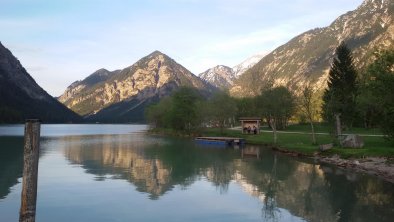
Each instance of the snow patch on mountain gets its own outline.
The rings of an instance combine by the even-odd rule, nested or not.
[[[255,55],[254,55],[243,61],[243,62],[232,68],[223,65],[219,65],[215,67],[209,69],[204,72],[197,75],[202,79],[219,88],[226,89],[233,86],[235,80],[247,70],[252,67],[262,59],[267,53],[260,53]]]
[[[198,76],[202,79],[219,88],[228,88],[233,85],[233,80],[234,82],[235,78],[233,70],[229,67],[223,65],[219,65],[207,70],[204,72],[199,74]]]
[[[247,70],[259,62],[267,53],[259,53],[257,54],[252,56],[247,59],[241,63],[233,67],[234,76],[237,78],[241,75]]]

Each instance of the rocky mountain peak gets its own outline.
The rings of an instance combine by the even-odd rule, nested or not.
[[[267,53],[258,53],[248,58],[239,64],[233,67],[234,76],[237,78],[250,68],[260,61],[266,54]]]
[[[12,53],[0,43],[0,108],[3,112],[0,118],[0,122],[9,122],[22,121],[27,118],[38,118],[45,122],[74,121],[80,119],[77,115],[69,110],[61,104],[40,87],[28,73],[16,57],[14,57]]]
[[[390,0],[365,0],[356,10],[348,12],[340,16],[327,27],[312,29],[294,38],[285,44],[277,48],[263,58],[255,65],[238,78],[230,91],[235,96],[252,96],[259,93],[266,82],[271,82],[276,86],[281,85],[286,86],[297,93],[306,84],[310,84],[314,85],[316,89],[322,89],[326,87],[326,83],[331,61],[336,47],[343,41],[347,44],[352,51],[355,65],[359,70],[365,67],[371,60],[371,55],[376,51],[394,46],[394,1]]]
[[[372,6],[374,8],[383,8],[388,5],[391,0],[364,0],[362,4],[361,4],[359,8],[366,7],[370,7]]]
[[[173,60],[170,57],[163,53],[157,50],[155,50],[155,51],[151,53],[147,56],[141,59],[142,60],[146,59],[150,60],[152,59],[156,60],[160,60],[162,62],[165,60]]]
[[[59,99],[64,104],[81,115],[89,116],[89,118],[94,118],[100,116],[104,116],[114,118],[118,117],[131,120],[134,116],[126,116],[126,113],[133,113],[133,110],[139,110],[138,118],[143,119],[143,111],[141,114],[141,108],[147,101],[151,101],[154,98],[159,98],[167,95],[180,86],[191,86],[199,89],[210,90],[208,85],[189,71],[168,56],[159,51],[155,51],[150,54],[142,58],[132,65],[121,70],[116,73],[107,76],[111,77],[99,81],[92,85],[85,84],[71,85]],[[112,108],[117,106],[118,112],[115,114],[108,110],[116,108]],[[90,76],[98,76],[96,72]]]
[[[221,65],[216,66],[204,72],[199,74],[198,76],[211,84],[219,88],[223,89],[227,89],[233,86],[235,80],[246,71],[262,59],[266,53],[261,53],[254,55],[245,60],[241,63],[231,68],[227,66]]]
[[[17,86],[33,99],[40,99],[42,100],[47,98],[48,94],[40,87],[38,85],[35,81],[27,72],[18,59],[14,57],[10,50],[3,46],[0,41],[0,80],[2,78],[11,82]]]
[[[101,68],[90,75],[82,81],[80,82],[82,83],[90,86],[106,80],[110,78],[113,75],[119,72],[121,70],[117,70],[113,71],[112,72],[107,70],[108,69]]]
[[[69,86],[68,86],[66,90],[58,99],[62,103],[68,100],[86,88],[92,87],[109,79],[114,75],[119,73],[120,71],[121,70],[116,70],[111,72],[106,69],[102,68],[98,70],[91,74],[83,80],[79,80],[74,82]]]
[[[102,68],[98,70],[93,73],[92,75],[103,76],[105,76],[109,74],[110,73],[107,69],[103,68]]]
[[[157,56],[161,55],[166,56],[165,54],[158,50],[153,51],[151,54],[147,55],[149,56]]]
[[[205,71],[205,72],[199,74],[198,76],[211,84],[219,88],[226,89],[232,86],[234,79],[235,81],[235,76],[233,70],[229,67],[222,65],[218,65],[214,67]]]

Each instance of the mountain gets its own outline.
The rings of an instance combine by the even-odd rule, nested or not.
[[[68,107],[91,121],[110,122],[141,122],[144,118],[144,108],[153,102],[157,101],[161,98],[170,94],[181,86],[187,86],[194,87],[208,93],[215,88],[194,75],[185,68],[166,55],[158,51],[156,51],[141,59],[134,64],[120,71],[110,72],[103,70],[98,73],[104,73],[105,78],[97,78],[97,72],[82,81],[71,84],[59,99],[62,102]],[[88,79],[93,77],[99,81],[89,81]]]
[[[317,28],[306,32],[294,38],[285,44],[279,47],[267,55],[254,66],[247,71],[236,80],[234,85],[230,91],[233,96],[252,96],[258,94],[264,86],[268,84],[288,86],[292,90],[296,92],[307,84],[313,84],[317,89],[321,89],[325,88],[331,61],[334,55],[335,48],[343,41],[347,44],[352,51],[356,68],[360,70],[364,67],[371,61],[373,53],[379,50],[393,47],[394,39],[394,1],[390,0],[365,0],[356,10],[348,12],[338,18],[330,25],[324,28]]]
[[[58,99],[60,102],[64,103],[69,100],[73,98],[84,89],[87,88],[91,87],[102,82],[104,82],[120,72],[120,70],[118,70],[111,72],[103,68],[96,71],[81,81],[77,81],[71,84],[66,90]]]
[[[80,117],[55,99],[42,89],[28,73],[18,60],[13,55],[8,49],[3,46],[0,41],[0,122],[4,122],[8,123],[13,122],[21,122],[28,118],[38,118],[45,122],[60,122],[79,121]]]
[[[267,53],[261,53],[252,56],[246,59],[246,60],[239,64],[233,67],[233,72],[235,77],[238,78],[249,69],[259,62],[266,54]]]
[[[0,159],[0,175],[2,175],[2,179],[0,181],[0,199],[5,199],[13,189],[16,184],[20,183],[19,178],[23,177],[24,154],[24,141],[17,137],[9,137],[9,138],[1,140]]]
[[[217,87],[218,88],[227,90],[233,86],[235,80],[247,70],[257,63],[263,58],[265,54],[257,54],[250,57],[241,63],[236,66],[232,68],[223,65],[219,65],[207,70],[204,72],[199,74],[198,76],[207,82]]]
[[[217,88],[226,89],[230,88],[233,84],[234,79],[235,81],[235,76],[233,70],[229,67],[221,65],[219,65],[209,69],[202,73],[198,75],[201,79],[203,79],[213,85],[217,87]]]

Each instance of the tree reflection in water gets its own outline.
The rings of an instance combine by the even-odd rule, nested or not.
[[[134,185],[138,191],[149,193],[152,200],[158,199],[176,186],[187,189],[196,181],[205,179],[213,184],[221,194],[226,194],[232,182],[239,185],[247,194],[258,197],[262,204],[262,219],[266,221],[278,221],[283,219],[283,209],[308,221],[350,221],[377,218],[381,221],[391,221],[394,211],[393,185],[368,176],[350,174],[333,167],[316,165],[310,161],[302,161],[274,153],[269,149],[259,148],[259,158],[243,158],[240,150],[201,147],[189,140],[152,137],[139,139],[146,142],[130,142],[135,140],[128,135],[123,137],[119,136],[114,139],[97,139],[98,143],[73,143],[65,149],[65,155],[72,163],[79,164],[89,173],[101,176],[111,175],[116,179],[125,179]]]
[[[188,139],[157,137],[144,134],[130,134],[128,135],[98,135],[70,136],[43,138],[41,145],[41,155],[48,161],[54,153],[57,158],[63,158],[59,153],[65,156],[66,162],[65,169],[76,167],[84,169],[85,173],[94,175],[94,179],[99,181],[114,180],[128,181],[131,185],[126,187],[149,195],[150,199],[155,201],[168,194],[175,188],[183,190],[194,189],[193,184],[212,185],[227,200],[227,197],[243,199],[238,190],[254,198],[248,198],[248,204],[257,204],[253,211],[265,221],[287,221],[288,215],[299,216],[299,220],[328,222],[335,221],[391,221],[394,216],[394,185],[370,176],[354,173],[328,165],[320,165],[308,160],[296,159],[274,152],[269,148],[257,146],[248,146],[243,150],[224,149],[201,146]],[[14,188],[22,174],[23,156],[23,137],[0,137],[0,203],[6,205],[11,192],[20,191]],[[73,178],[84,180],[88,178],[82,173],[82,178]],[[238,199],[228,205],[238,204]]]
[[[270,173],[265,194],[264,203],[264,207],[262,208],[263,214],[263,218],[267,221],[278,221],[278,217],[280,216],[280,212],[278,208],[277,209],[276,197],[276,193],[278,189],[278,183],[276,175],[277,173],[277,154],[273,154],[273,163],[271,173]]]
[[[313,163],[313,167],[310,175],[311,180],[310,178],[309,184],[304,196],[305,196],[305,201],[304,205],[305,209],[305,212],[309,214],[313,212],[314,211],[313,198],[313,192],[315,189],[315,180],[317,176],[316,167]]]

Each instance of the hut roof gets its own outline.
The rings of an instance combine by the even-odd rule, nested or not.
[[[239,119],[240,121],[244,120],[249,121],[261,121],[261,118],[259,117],[240,117]]]

